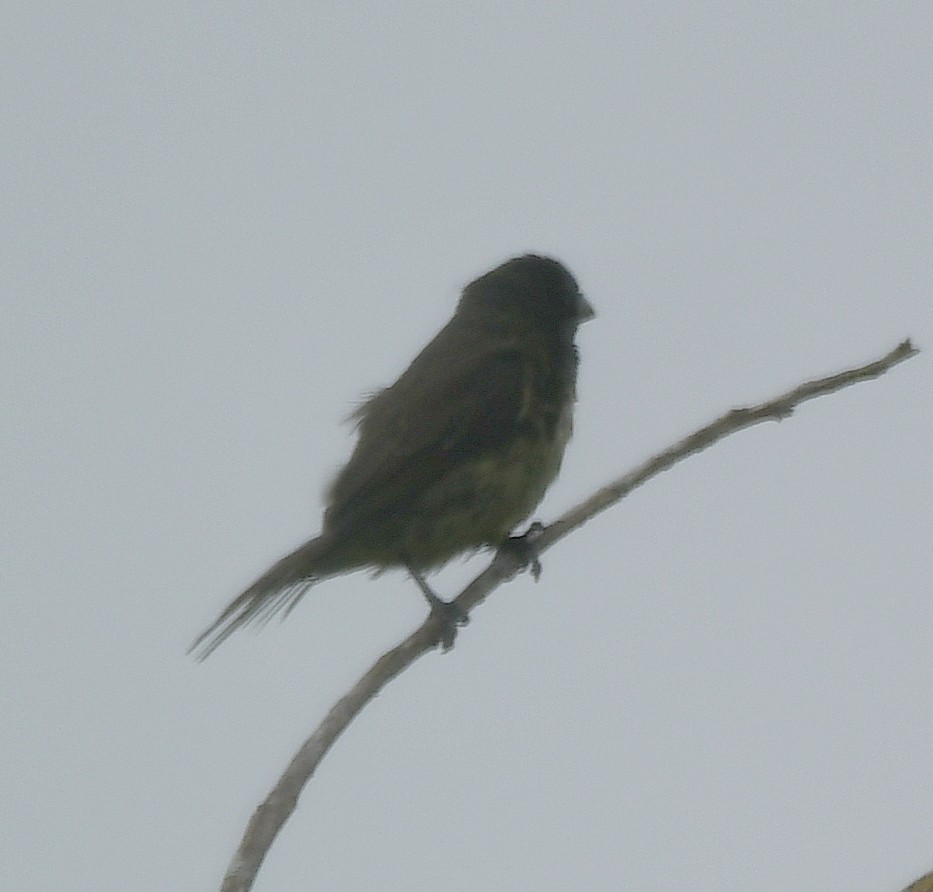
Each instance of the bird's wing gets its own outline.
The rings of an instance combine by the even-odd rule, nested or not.
[[[333,528],[404,510],[410,500],[466,461],[490,452],[510,441],[519,429],[532,388],[529,363],[521,351],[506,345],[480,347],[476,342],[462,346],[475,349],[456,350],[439,338],[425,350],[395,384],[377,394],[359,410],[359,440],[353,455],[330,489],[329,525]]]

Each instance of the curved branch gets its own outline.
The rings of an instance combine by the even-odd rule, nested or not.
[[[260,804],[249,821],[242,840],[223,881],[221,892],[249,892],[266,854],[282,826],[295,809],[301,791],[340,734],[385,685],[417,659],[437,645],[443,631],[433,615],[401,643],[383,655],[333,707],[315,731],[300,748],[267,798]],[[534,540],[535,551],[541,553],[600,512],[624,498],[628,493],[688,456],[704,450],[722,438],[760,422],[787,418],[800,403],[879,376],[918,352],[907,339],[888,354],[871,363],[805,383],[769,401],[753,406],[730,411],[601,489],[548,526]],[[490,565],[453,602],[466,614],[482,602],[491,591],[523,568],[523,558],[513,550],[500,550]]]
[[[933,872],[930,872],[921,877],[909,886],[902,890],[902,892],[933,892]]]

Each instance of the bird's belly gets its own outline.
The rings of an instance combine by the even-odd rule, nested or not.
[[[443,564],[458,554],[485,546],[498,546],[515,527],[532,513],[559,472],[565,446],[570,434],[569,412],[549,437],[519,435],[507,448],[481,456],[456,468],[425,490],[415,515],[425,521],[411,525],[411,535],[406,535],[405,551],[413,563],[426,569]]]

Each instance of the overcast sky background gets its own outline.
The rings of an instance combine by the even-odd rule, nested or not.
[[[0,381],[3,397],[0,671],[0,884],[5,890],[215,890],[247,820],[305,736],[361,672],[423,619],[424,605],[402,574],[345,576],[313,591],[285,624],[235,637],[202,666],[184,655],[191,638],[266,565],[319,529],[321,492],[353,444],[343,418],[367,391],[390,382],[449,316],[464,283],[515,252],[550,252],[570,265],[599,315],[578,332],[582,356],[576,429],[561,475],[537,514],[545,521],[718,413],[883,354],[909,334],[925,352],[880,379],[807,404],[788,421],[743,432],[662,476],[546,554],[541,583],[520,576],[479,609],[452,653],[426,655],[366,709],[325,760],[261,871],[255,890],[463,890],[897,890],[933,865],[933,111],[933,7],[930,3],[271,3],[38,3],[8,4],[0,40],[3,75]],[[477,558],[434,577],[446,596],[485,565]]]

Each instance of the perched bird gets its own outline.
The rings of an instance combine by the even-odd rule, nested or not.
[[[436,597],[424,581],[423,574],[470,550],[503,544],[513,529],[533,511],[558,473],[571,430],[578,356],[573,340],[578,324],[595,315],[570,272],[556,259],[528,254],[511,259],[465,286],[453,317],[391,386],[376,393],[354,413],[359,435],[353,454],[328,490],[321,534],[281,559],[230,604],[189,649],[202,660],[241,626],[289,611],[310,586],[325,578],[363,568],[407,568],[436,611],[450,606]]]

